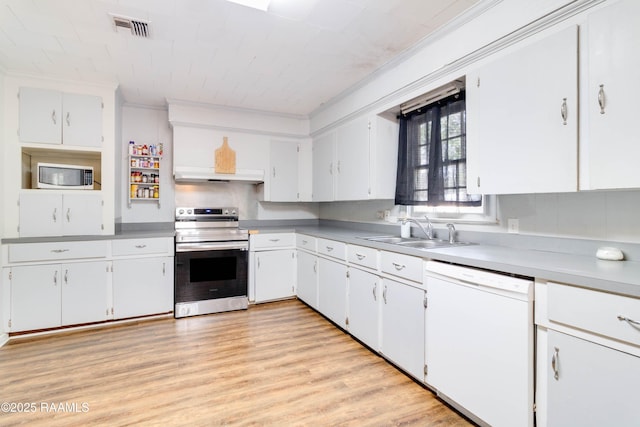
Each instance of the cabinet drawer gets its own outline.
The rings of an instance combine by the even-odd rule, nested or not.
[[[112,245],[113,256],[143,255],[150,254],[171,254],[171,249],[172,242],[167,238],[141,238],[139,239],[121,239],[113,240]]]
[[[318,253],[345,261],[346,259],[346,244],[341,242],[334,241],[321,238],[317,238],[317,251]]]
[[[378,269],[378,251],[372,248],[354,245],[348,245],[347,252],[349,264],[350,263],[374,269]]]
[[[20,244],[11,244],[8,248],[8,259],[10,263],[21,262],[76,259],[97,258],[103,258],[107,256],[108,240],[101,240],[99,241],[83,241],[61,242],[32,243]]]
[[[422,283],[423,277],[423,260],[420,258],[407,255],[384,251],[381,251],[381,270],[386,273],[411,280],[417,282]]]
[[[548,287],[548,316],[550,321],[571,326],[633,344],[640,345],[640,327],[632,322],[640,322],[640,298],[627,297],[603,292],[549,282]]]
[[[310,251],[315,252],[317,248],[317,239],[314,237],[302,234],[296,234],[296,247],[299,249],[305,249]]]
[[[294,247],[296,243],[294,233],[269,233],[265,234],[252,234],[250,237],[250,250],[289,247]]]

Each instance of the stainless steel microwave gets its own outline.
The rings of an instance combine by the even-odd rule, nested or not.
[[[38,162],[37,165],[37,176],[36,178],[37,188],[44,189],[93,189],[93,167],[87,166],[69,165]]]

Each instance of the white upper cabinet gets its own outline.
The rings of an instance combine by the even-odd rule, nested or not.
[[[102,100],[98,96],[63,93],[52,90],[22,87],[20,91],[19,126],[21,142],[30,143],[59,144],[88,147],[100,147],[102,143]]]
[[[300,192],[298,187],[299,183],[298,177],[299,151],[299,146],[296,142],[280,141],[271,141],[270,146],[270,169],[267,171],[269,183],[268,188],[265,188],[265,201],[284,202],[298,201]]]
[[[398,129],[397,122],[377,115],[373,116],[362,116],[314,139],[313,156],[313,201],[388,199],[394,198],[397,160]]]
[[[576,26],[572,26],[524,47],[483,66],[467,75],[467,108],[468,188],[470,193],[501,194],[560,192],[576,191],[578,187],[578,32]]]
[[[640,27],[637,20],[640,15],[640,3],[636,0],[623,0],[601,9],[589,15],[587,27],[588,39],[588,88],[585,94],[588,111],[588,176],[590,189],[630,188],[640,188],[640,173],[637,169],[637,160],[640,156],[640,145],[634,125],[638,117],[637,101],[640,97],[640,85],[637,80],[637,71],[640,66],[640,56],[637,51],[640,44]]]
[[[333,177],[334,173],[335,133],[332,131],[313,139],[313,148],[312,161],[313,167],[312,188],[312,198],[313,202],[330,201],[334,200],[334,181]]]

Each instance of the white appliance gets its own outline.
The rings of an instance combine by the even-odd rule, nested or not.
[[[93,189],[93,167],[88,166],[70,165],[49,163],[37,162],[36,183],[35,187],[41,189]]]
[[[428,304],[426,312],[426,338],[425,353],[427,368],[426,383],[437,391],[438,395],[466,414],[480,425],[501,426],[534,426],[534,334],[533,311],[533,279],[516,277],[429,260],[426,264],[426,280]]]

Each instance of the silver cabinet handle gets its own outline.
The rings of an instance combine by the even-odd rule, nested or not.
[[[272,169],[272,175],[275,179],[276,175],[276,169],[274,166]]]
[[[337,172],[340,173],[341,173],[341,161],[338,161],[337,164]]]
[[[70,209],[69,207],[66,213],[66,216],[67,222],[70,222]]]
[[[66,116],[66,120],[67,126],[70,126],[70,112],[67,112]]]
[[[568,110],[567,103],[567,98],[563,98],[563,100],[561,108],[561,116],[563,121],[563,125],[567,125]]]
[[[146,247],[146,244],[138,244],[140,245],[135,245],[135,248],[142,249]]]
[[[327,251],[329,252],[333,251],[334,248],[329,246],[326,246]]]
[[[67,284],[68,284],[68,269],[65,269],[64,279],[64,283]]]
[[[598,98],[598,102],[600,109],[600,114],[605,114],[605,95],[603,87],[604,85],[602,84],[600,85],[599,86]]]
[[[53,253],[62,253],[67,252],[70,250],[68,249],[54,249],[50,251]]]
[[[54,222],[57,222],[57,208],[54,208],[52,216]]]
[[[330,162],[329,167],[329,174],[332,175],[333,175],[333,162]]]
[[[399,271],[405,268],[406,266],[404,264],[394,263],[396,262],[392,263],[394,265],[395,269]]]
[[[275,238],[273,239],[269,239],[270,242],[275,242],[273,243],[278,242],[281,240],[279,238]]]
[[[166,270],[166,263],[163,262],[163,266],[162,271],[163,276],[165,276]]]
[[[554,373],[554,379],[557,380],[559,379],[559,349],[558,347],[554,347],[554,354],[553,352],[551,363],[552,369]]]
[[[383,290],[383,300],[386,305],[387,302],[387,287],[388,286],[384,285]]]
[[[57,120],[56,113],[55,109],[53,110],[52,111],[51,118],[54,125],[58,124],[57,123]]]
[[[373,288],[373,295],[374,301],[377,301],[377,282],[375,282]]]
[[[364,254],[356,253],[356,258],[357,256],[358,260],[363,260],[366,256]]]
[[[58,272],[56,271],[55,270],[53,278],[54,286],[57,286],[58,279],[57,275],[58,277]]]
[[[619,321],[624,321],[632,325],[633,326],[640,326],[640,321],[638,321],[619,315],[617,317]]]
[[[308,243],[308,241],[306,240],[302,240],[302,243],[305,245],[309,244]]]
[[[258,257],[256,257],[257,264],[257,268],[260,268],[260,258]]]
[[[314,273],[317,273],[317,261],[316,262],[315,260],[314,265],[313,267]]]

